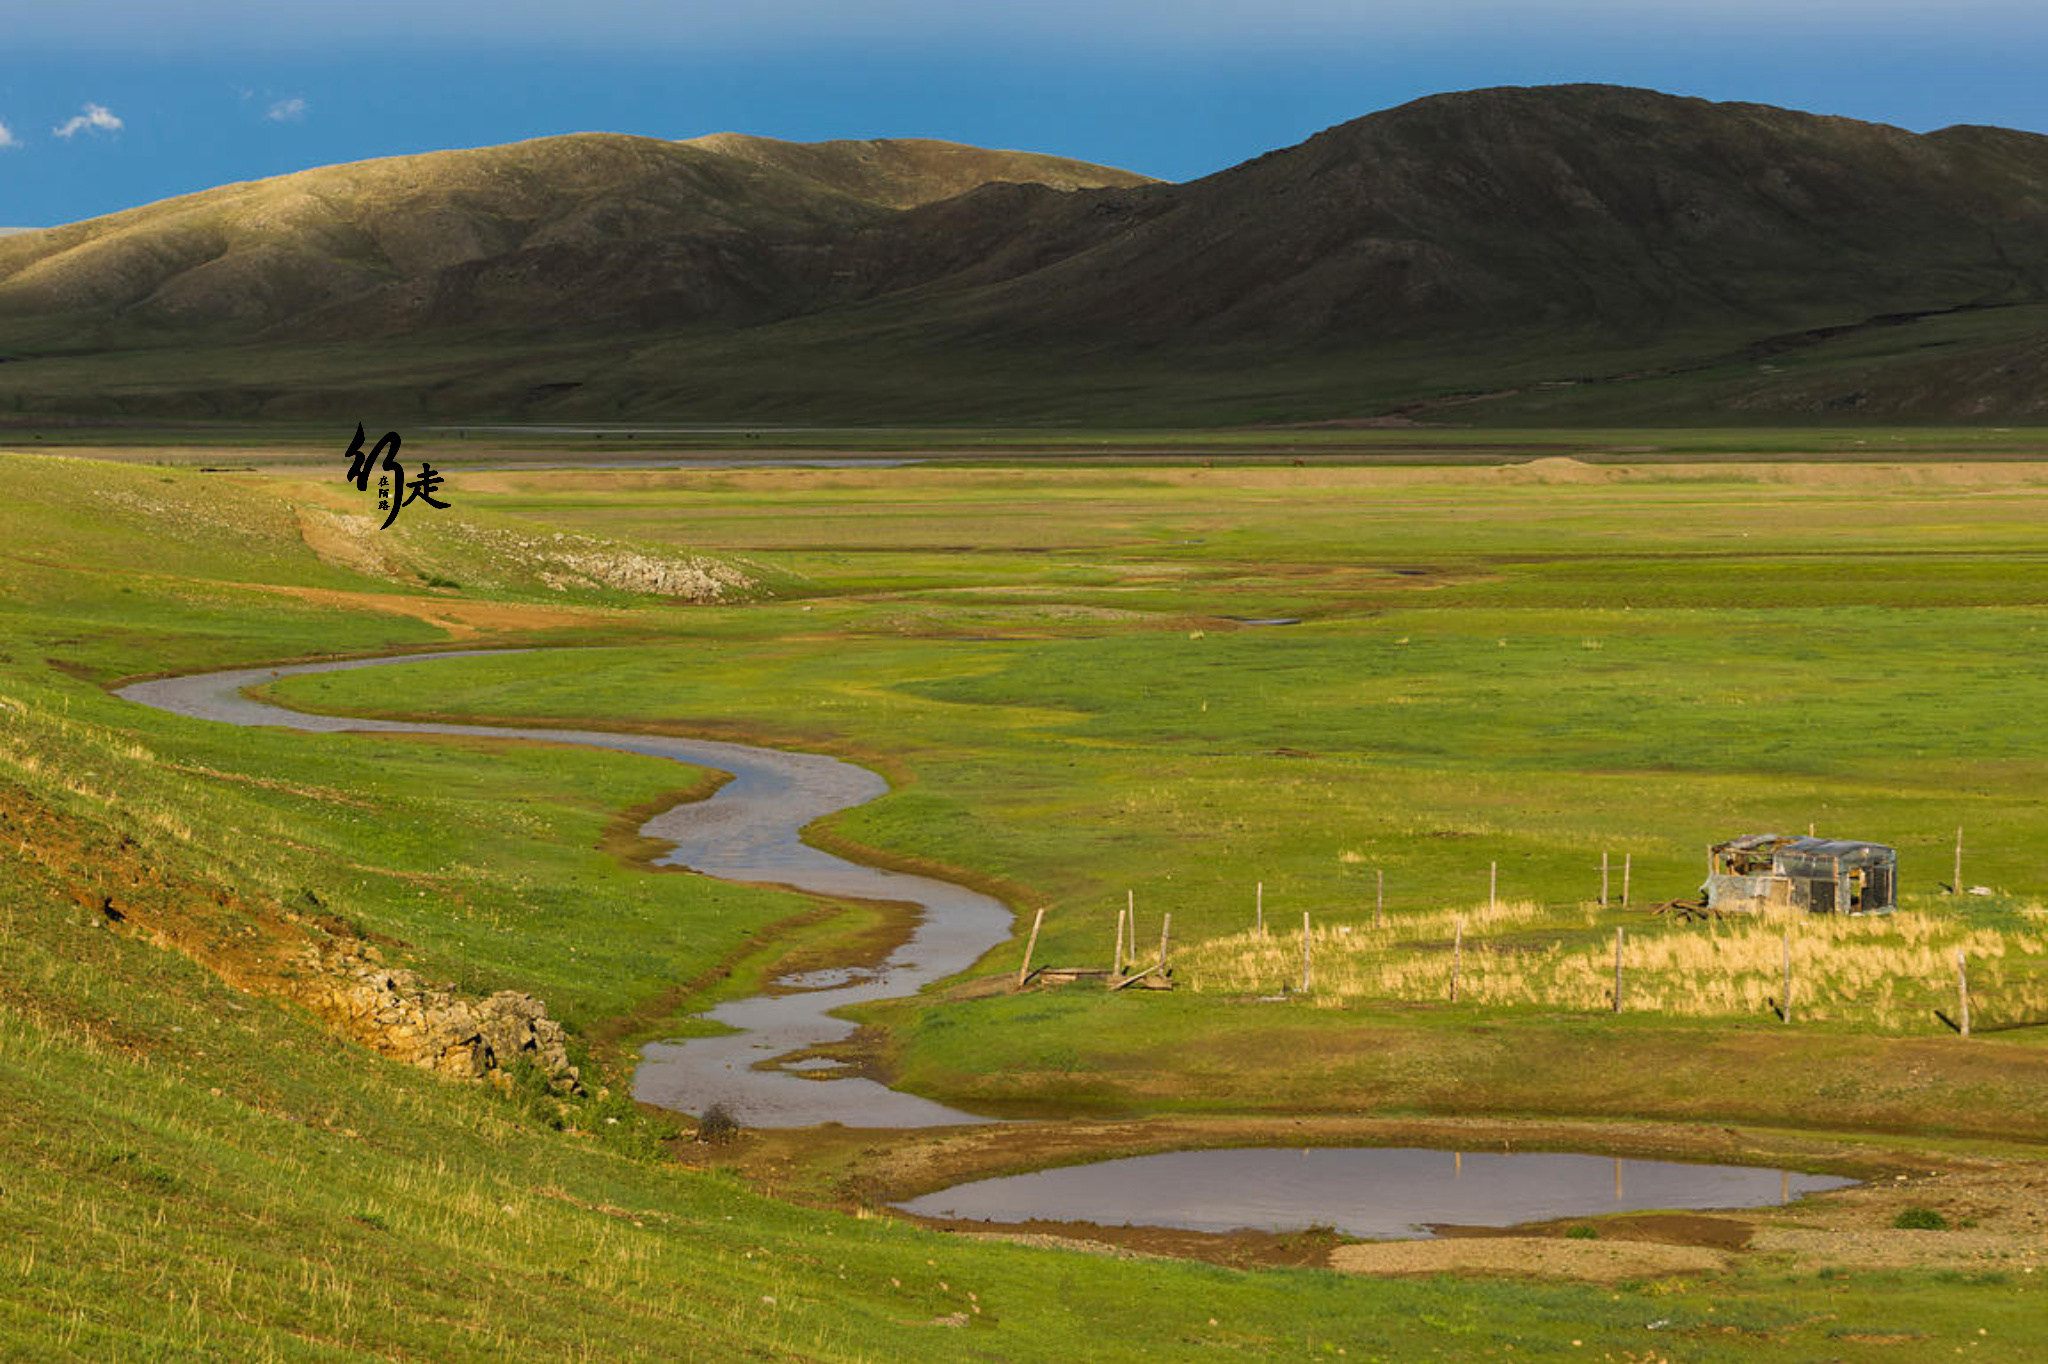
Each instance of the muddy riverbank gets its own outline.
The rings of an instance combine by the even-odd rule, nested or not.
[[[899,1216],[957,1234],[1118,1255],[1166,1255],[1237,1267],[1311,1265],[1377,1275],[1461,1273],[1603,1280],[1732,1269],[1751,1257],[1768,1256],[1783,1265],[1926,1266],[2048,1273],[2048,1165],[2025,1143],[1961,1151],[1943,1143],[1708,1124],[1587,1120],[1248,1116],[1174,1117],[1005,1124],[896,1134],[891,1138],[829,1128],[758,1132],[715,1154],[692,1153],[691,1162],[727,1166],[773,1197],[863,1215]],[[1505,1227],[1434,1225],[1435,1240],[1355,1244],[1330,1232],[1211,1232],[1082,1218],[999,1225],[961,1218],[918,1218],[889,1209],[893,1203],[974,1179],[1147,1153],[1278,1144],[1304,1147],[1427,1146],[1443,1152],[1595,1152],[1604,1156],[1787,1167],[1859,1180],[1857,1186],[1780,1205],[1738,1211],[1641,1213],[1551,1219]],[[1907,1231],[1892,1224],[1908,1208],[1933,1209],[1951,1225],[1948,1231]],[[1579,1240],[1590,1221],[1596,1237]]]

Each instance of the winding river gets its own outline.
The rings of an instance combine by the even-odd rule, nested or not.
[[[304,713],[253,700],[242,689],[296,674],[401,666],[508,651],[468,651],[223,671],[135,683],[116,693],[127,700],[190,717],[246,726],[270,726],[325,733],[406,733],[530,739],[651,755],[727,773],[733,778],[706,800],[675,805],[643,824],[641,833],[676,845],[657,861],[733,881],[777,883],[820,895],[913,903],[922,910],[911,937],[876,969],[854,968],[775,982],[789,992],[730,1001],[704,1015],[732,1033],[647,1045],[633,1082],[636,1099],[680,1111],[699,1112],[719,1102],[750,1126],[789,1127],[834,1122],[853,1127],[913,1127],[989,1121],[856,1076],[836,1074],[831,1062],[798,1062],[796,1070],[755,1068],[785,1055],[847,1038],[857,1025],[831,1015],[842,1007],[908,994],[965,969],[1012,932],[1012,912],[992,897],[947,882],[858,865],[804,844],[800,831],[814,820],[876,798],[888,789],[879,774],[827,756],[726,742],[572,729],[406,722]]]
[[[906,994],[965,969],[1011,934],[1012,914],[1000,901],[943,881],[860,866],[806,845],[800,831],[813,820],[873,799],[888,789],[877,773],[830,757],[725,742],[571,729],[393,721],[301,713],[249,698],[242,689],[294,674],[399,666],[517,651],[496,650],[303,664],[216,672],[132,684],[117,695],[165,711],[223,723],[314,731],[481,736],[567,743],[661,757],[730,774],[732,779],[705,800],[674,805],[641,826],[642,833],[675,845],[659,861],[734,881],[778,883],[816,894],[912,903],[922,909],[910,938],[877,968],[849,967],[778,980],[778,993],[728,1002],[705,1015],[731,1032],[645,1046],[634,1080],[635,1097],[666,1108],[699,1113],[719,1102],[750,1126],[924,1127],[992,1121],[882,1086],[817,1057],[777,1067],[780,1058],[850,1036],[856,1026],[831,1014],[845,1006]],[[1777,1171],[1613,1160],[1610,1197],[1607,1159],[1573,1155],[1466,1156],[1434,1150],[1189,1150],[971,1183],[898,1205],[930,1216],[1003,1220],[1082,1217],[1209,1230],[1249,1227],[1287,1230],[1337,1223],[1350,1235],[1371,1237],[1428,1235],[1428,1224],[1450,1220],[1492,1225],[1532,1218],[1597,1215],[1636,1208],[1754,1206],[1849,1182]]]

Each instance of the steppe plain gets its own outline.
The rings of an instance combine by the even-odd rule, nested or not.
[[[0,1069],[7,1081],[0,1346],[44,1358],[1085,1358],[2028,1359],[2043,1350],[2048,961],[2042,882],[2048,451],[2032,431],[1874,429],[1746,432],[783,433],[746,442],[753,467],[719,467],[733,436],[408,435],[447,475],[448,512],[415,505],[379,533],[329,441],[310,434],[67,432],[0,457],[0,843]],[[694,1142],[692,1117],[641,1110],[626,1096],[636,1043],[689,1032],[695,1012],[792,970],[885,954],[903,928],[893,911],[649,869],[636,816],[694,788],[671,763],[527,743],[229,730],[136,709],[107,689],[145,674],[446,647],[534,653],[290,679],[270,691],[304,709],[660,730],[829,752],[874,766],[896,789],[816,831],[821,844],[989,889],[1044,923],[1039,960],[1103,965],[1127,893],[1148,936],[1172,913],[1176,990],[1014,989],[1021,936],[945,987],[871,1009],[844,1060],[923,1095],[1020,1123],[912,1136],[833,1128]],[[1534,1246],[1376,1252],[1322,1233],[1206,1239],[1099,1227],[1032,1228],[1020,1244],[904,1224],[890,1200],[992,1170],[1175,1146],[1312,1142],[1566,1149],[1793,1164],[1870,1181],[1794,1209],[1527,1228]],[[589,1092],[456,1083],[379,1059],[290,1003],[306,945],[350,941],[468,991],[531,990],[569,1027]],[[1705,977],[1757,972],[1738,925],[1682,924],[1646,906],[1695,891],[1706,845],[1737,833],[1808,826],[1901,849],[1902,913],[1800,935],[1793,1020]],[[1305,991],[1248,936],[1257,887],[1287,961],[1312,915],[1320,985]],[[1636,952],[1621,1013],[1584,978],[1621,926]],[[1972,956],[1976,1035],[1950,1031],[1957,947]],[[1445,999],[1446,929],[1493,993]],[[1599,903],[1601,853],[1630,860],[1634,904]],[[770,445],[796,457],[914,462],[810,468],[758,463]],[[1944,891],[1957,827],[1965,841],[1964,895]],[[1893,1228],[1922,1207],[1948,1230]]]

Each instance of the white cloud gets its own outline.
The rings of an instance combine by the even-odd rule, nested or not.
[[[84,107],[84,112],[55,127],[52,133],[61,138],[69,138],[83,130],[112,132],[120,130],[125,123],[105,106],[88,102]]]
[[[296,122],[303,121],[309,109],[308,101],[301,97],[294,97],[276,101],[270,105],[264,116],[266,120],[274,122]]]
[[[10,148],[20,146],[20,141],[4,121],[0,121],[0,148]]]

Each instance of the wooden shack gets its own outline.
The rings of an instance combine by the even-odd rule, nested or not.
[[[1716,913],[1745,913],[1783,905],[1815,913],[1886,914],[1896,907],[1896,853],[1893,848],[1870,843],[1822,838],[1761,834],[1737,838],[1711,848],[1705,888],[1708,909]]]

